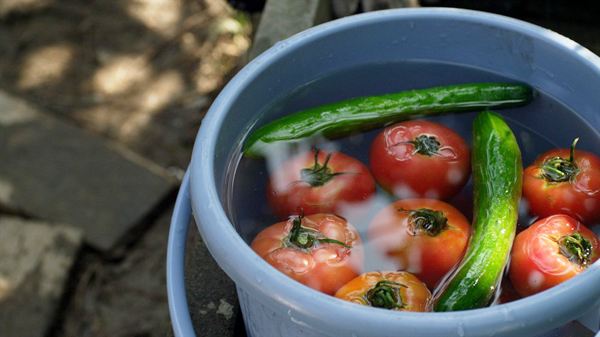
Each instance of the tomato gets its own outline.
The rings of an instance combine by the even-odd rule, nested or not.
[[[509,275],[515,290],[522,296],[528,296],[552,287],[573,277],[580,273],[588,266],[598,259],[600,252],[600,243],[596,235],[575,219],[567,215],[560,214],[541,219],[517,235],[512,248]]]
[[[364,201],[370,198],[375,192],[375,183],[366,166],[357,160],[340,152],[326,153],[317,149],[294,157],[285,163],[271,175],[267,191],[268,201],[277,215],[284,217],[294,214],[339,213],[341,207]]]
[[[359,304],[381,308],[400,311],[412,311],[421,312],[428,311],[428,305],[432,295],[425,285],[415,276],[407,272],[399,272],[371,272],[365,273],[353,279],[338,290],[335,295],[336,297]]]
[[[370,155],[370,164],[371,170],[376,180],[384,189],[400,198],[409,198],[422,197],[440,199],[447,199],[458,193],[468,180],[470,172],[470,153],[467,143],[456,133],[443,125],[423,120],[415,120],[396,124],[386,128],[376,136],[371,146]]]
[[[330,295],[334,294],[337,289],[360,273],[363,255],[360,237],[356,229],[344,219],[332,214],[316,214],[307,216],[295,216],[286,221],[280,222],[266,228],[256,236],[251,245],[252,249],[270,264],[292,278],[310,287]]]
[[[460,260],[464,253],[470,234],[470,226],[468,220],[454,207],[442,201],[431,199],[403,199],[395,202],[378,213],[372,221],[368,229],[369,238],[377,248],[394,262],[398,270],[404,270],[414,274],[432,289]]]
[[[571,149],[553,149],[543,154],[536,159],[533,164],[525,169],[523,183],[523,194],[529,205],[531,213],[543,217],[555,214],[567,214],[587,224],[591,224],[600,220],[600,158],[593,154],[582,150],[575,151],[576,139],[573,143]]]
[[[500,287],[500,293],[498,297],[494,303],[497,304],[502,304],[512,302],[517,300],[521,298],[521,297],[516,291],[512,285],[507,275],[502,280]]]

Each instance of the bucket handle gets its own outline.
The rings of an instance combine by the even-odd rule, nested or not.
[[[189,181],[189,168],[182,181],[177,198],[171,220],[168,242],[166,268],[167,293],[168,297],[170,317],[175,337],[195,337],[195,333],[189,312],[188,302],[187,304],[184,270],[185,252],[188,230],[192,212],[191,205]]]

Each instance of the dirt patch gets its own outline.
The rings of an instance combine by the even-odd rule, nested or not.
[[[76,281],[69,300],[66,305],[66,309],[51,336],[55,337],[82,336],[106,336],[119,337],[142,336],[154,337],[165,336],[170,329],[166,288],[165,264],[170,212],[166,212],[151,227],[138,244],[131,247],[126,257],[120,261],[108,262],[89,250],[84,251],[80,261],[80,271],[75,275]]]
[[[189,152],[202,117],[214,94],[224,83],[228,75],[238,66],[250,43],[250,24],[246,17],[236,12],[222,0],[100,0],[92,1],[70,0],[10,0],[0,10],[0,77],[0,88],[22,97],[48,111],[77,123],[81,127],[123,144],[164,166],[186,167],[189,157]]]
[[[14,94],[47,112],[120,144],[178,173],[187,166],[194,139],[204,114],[217,92],[242,63],[250,43],[251,25],[247,17],[233,10],[222,0],[0,0],[0,90]],[[166,246],[170,212],[166,211],[146,228],[132,244],[117,254],[122,257],[117,261],[86,248],[78,262],[58,316],[49,336],[164,336],[170,330],[165,279]],[[221,315],[231,315],[231,307],[220,307]]]

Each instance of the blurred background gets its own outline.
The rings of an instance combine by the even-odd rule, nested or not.
[[[322,22],[357,13],[396,7],[439,6],[477,9],[516,17],[560,32],[595,52],[600,52],[600,27],[597,20],[599,6],[593,1],[543,1],[353,0],[0,0],[0,337],[114,336],[123,337],[163,336],[171,334],[165,283],[165,263],[169,221],[177,189],[190,158],[194,140],[202,118],[221,88],[249,60],[279,40]],[[233,285],[218,268],[193,230],[189,238],[187,262],[188,302],[199,336],[245,336]]]

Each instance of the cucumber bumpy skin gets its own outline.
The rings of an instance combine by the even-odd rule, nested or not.
[[[522,184],[522,162],[520,150],[514,135],[501,116],[493,112],[486,111],[479,114],[473,122],[473,136],[472,165],[474,188],[474,216],[473,233],[466,253],[460,264],[435,298],[434,311],[452,311],[473,309],[488,306],[493,298],[508,260],[513,240],[515,235]]]
[[[524,84],[502,83],[471,83],[407,91],[377,96],[360,97],[320,106],[290,114],[265,125],[252,132],[244,144],[243,151],[246,156],[255,157],[268,153],[269,145],[288,142],[296,142],[308,137],[320,135],[330,138],[341,137],[357,131],[365,131],[418,116],[433,115],[449,112],[471,111],[483,108],[495,108],[519,106],[528,103],[532,97],[532,88]]]

